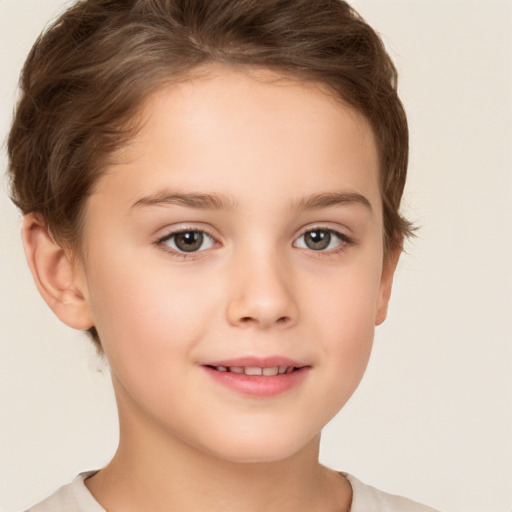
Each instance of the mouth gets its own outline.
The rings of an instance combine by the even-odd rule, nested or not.
[[[226,372],[251,376],[259,376],[270,377],[280,375],[289,374],[303,367],[289,366],[259,367],[257,366],[221,366],[223,365],[216,366],[206,365],[207,367],[220,372]]]
[[[266,398],[277,396],[299,386],[304,380],[311,369],[311,365],[305,364],[286,358],[245,358],[226,361],[219,361],[201,365],[214,381],[235,392],[255,397]]]

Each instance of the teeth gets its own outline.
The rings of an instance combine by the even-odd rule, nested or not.
[[[246,367],[244,373],[247,375],[262,375],[262,370],[264,369],[257,367]]]
[[[274,376],[278,375],[289,374],[293,372],[295,368],[294,366],[286,367],[267,367],[263,368],[259,367],[240,367],[234,366],[230,367],[222,366],[216,366],[215,369],[222,372],[230,372],[238,374],[243,374],[251,376]]]

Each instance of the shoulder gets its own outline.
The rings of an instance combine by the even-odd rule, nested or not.
[[[342,473],[348,480],[352,487],[353,493],[352,504],[350,512],[439,512],[432,508],[400,496],[388,494],[363,483],[354,477],[346,473]]]
[[[71,483],[62,487],[49,497],[40,503],[30,508],[25,512],[106,512],[97,502],[88,490],[84,483],[85,479],[95,473],[95,471],[91,471],[79,474]]]

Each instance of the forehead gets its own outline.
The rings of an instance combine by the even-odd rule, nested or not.
[[[349,192],[378,194],[378,157],[373,133],[367,120],[354,109],[336,98],[319,85],[301,82],[272,71],[252,68],[238,69],[217,65],[206,68],[189,80],[162,88],[146,99],[140,114],[140,128],[136,135],[117,155],[117,161],[99,181],[96,192],[109,190],[133,203],[138,197],[152,194],[170,186],[179,189],[223,193],[255,191],[262,185],[269,191],[259,199],[270,197],[272,191],[292,187],[299,197],[309,193],[324,193],[326,188],[349,188]]]

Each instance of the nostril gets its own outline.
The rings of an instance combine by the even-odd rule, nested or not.
[[[253,322],[254,322],[258,323],[257,319],[253,317],[249,316],[244,316],[246,317],[241,317],[239,320],[241,324],[249,324]],[[287,323],[292,319],[288,316],[284,316],[277,318],[275,322],[277,324],[283,324]]]

